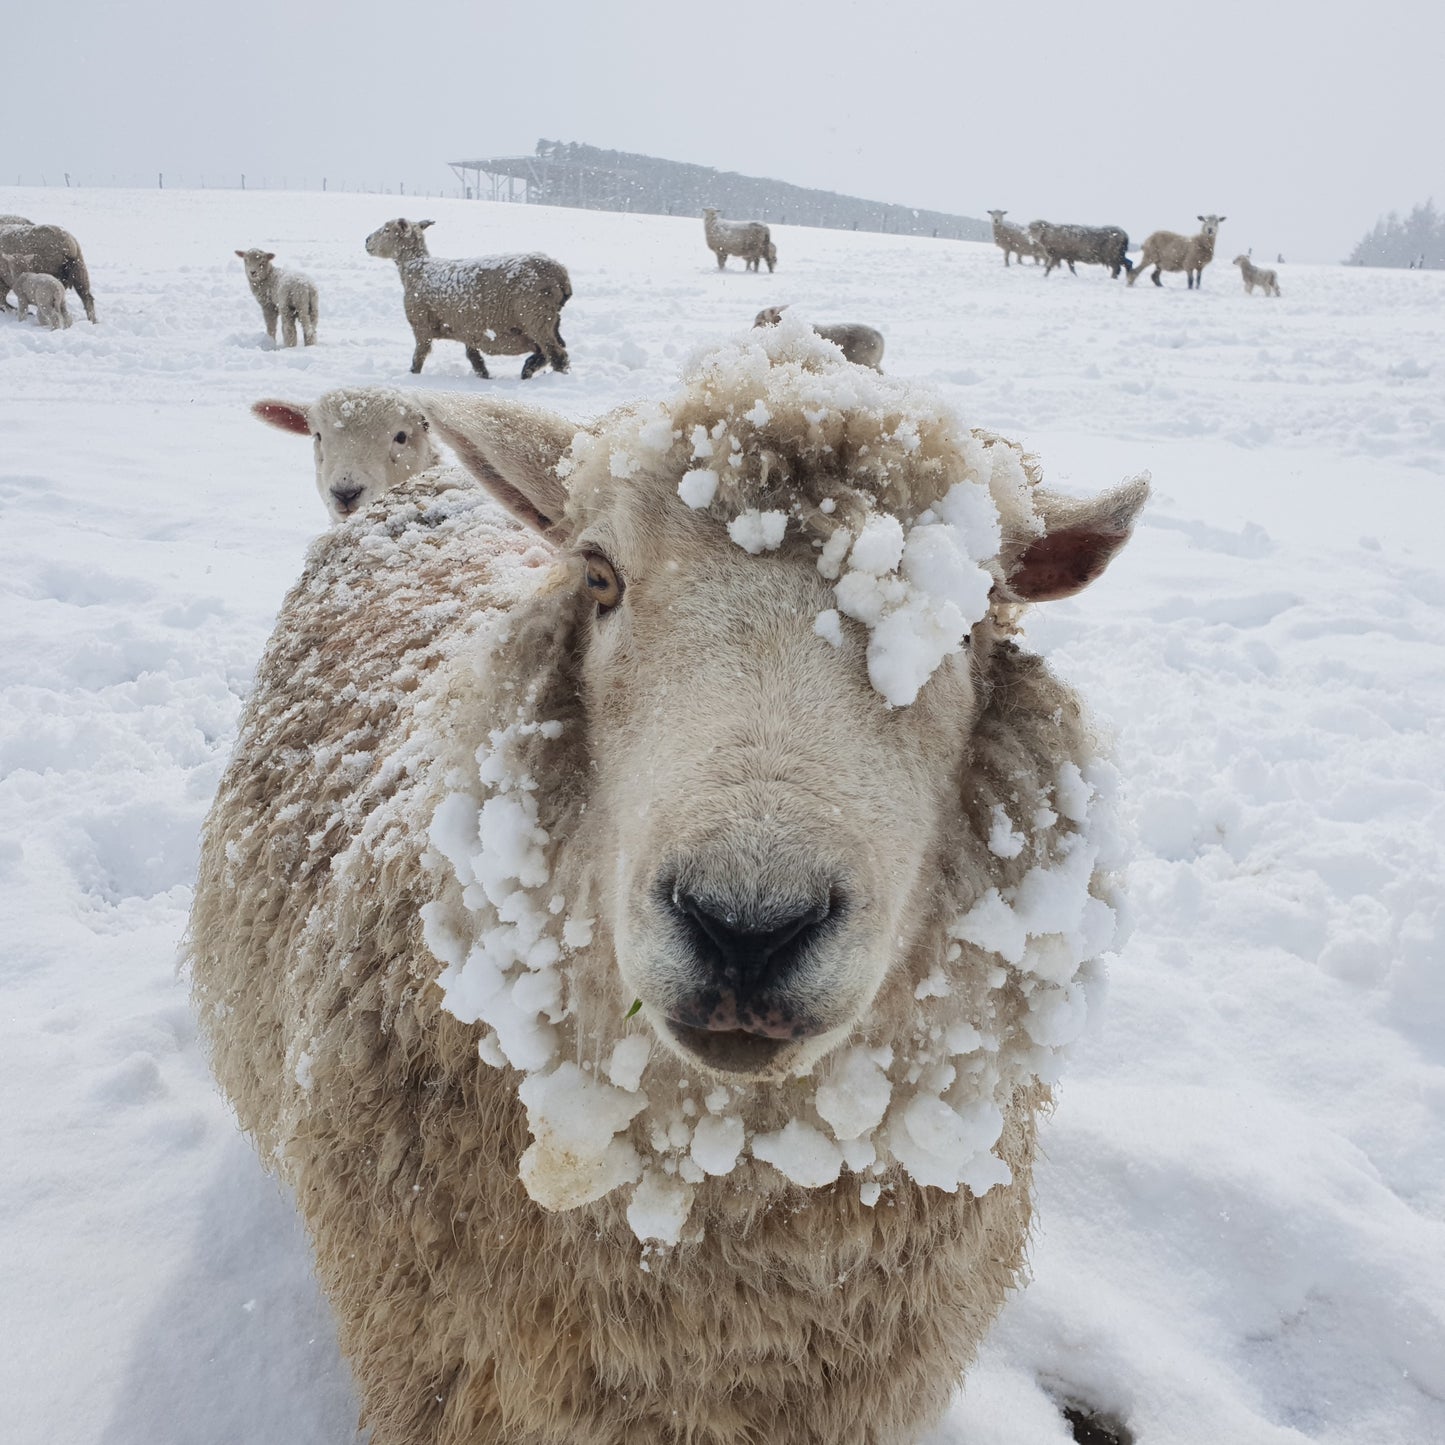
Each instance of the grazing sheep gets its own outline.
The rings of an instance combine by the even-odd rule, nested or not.
[[[266,1162],[292,1185],[376,1445],[872,1445],[910,1440],[941,1412],[1024,1264],[1037,1116],[1113,935],[1112,848],[1099,820],[1110,781],[1075,693],[1011,635],[1024,604],[1073,595],[1099,575],[1127,538],[1148,487],[1141,480],[1086,502],[1048,493],[1016,447],[962,427],[938,397],[846,365],[796,317],[697,360],[672,402],[624,408],[587,427],[492,397],[428,396],[432,424],[482,483],[439,495],[417,476],[366,516],[322,535],[279,615],[205,830],[187,950],[195,1000],[217,1076]]]
[[[729,255],[735,255],[745,259],[745,270],[759,271],[761,261],[766,260],[770,273],[774,271],[777,259],[776,249],[771,240],[769,227],[762,222],[752,221],[743,222],[720,219],[716,208],[704,208],[703,215],[707,247],[716,255],[719,269],[724,269]]]
[[[847,361],[881,372],[881,362],[884,351],[884,337],[876,329],[860,323],[840,323],[827,325],[813,325],[812,329],[817,335],[839,347]],[[755,327],[773,326],[781,321],[783,312],[789,308],[785,306],[766,308],[758,313],[754,323]]]
[[[1121,271],[1132,272],[1132,264],[1127,256],[1128,238],[1124,229],[1115,226],[1091,227],[1070,224],[1058,225],[1041,220],[1030,223],[1029,232],[1033,242],[1045,259],[1045,276],[1062,263],[1067,263],[1072,274],[1077,274],[1074,263],[1098,264],[1110,269],[1111,279],[1117,279]]]
[[[1260,285],[1263,289],[1265,296],[1281,296],[1276,273],[1273,269],[1255,267],[1248,256],[1241,254],[1235,258],[1233,263],[1240,268],[1246,294],[1251,295],[1255,286]]]
[[[1128,282],[1131,286],[1139,274],[1153,265],[1151,280],[1157,286],[1162,286],[1160,271],[1186,272],[1188,289],[1197,289],[1202,283],[1202,269],[1212,260],[1218,228],[1227,217],[1215,215],[1200,215],[1201,231],[1192,238],[1165,231],[1153,232],[1143,244],[1139,261],[1129,275]]]
[[[48,225],[36,225],[19,217],[0,217],[0,252],[25,257],[30,271],[51,275],[78,294],[88,320],[94,324],[96,317],[87,268],[78,243],[73,235],[59,227]]]
[[[402,280],[404,309],[416,341],[411,371],[419,374],[435,339],[459,340],[476,374],[490,377],[482,353],[506,356],[529,353],[520,373],[524,380],[549,363],[556,372],[566,372],[570,362],[560,330],[560,312],[573,293],[567,269],[547,255],[537,253],[459,260],[430,257],[424,231],[434,223],[398,218],[387,222],[366,238],[365,248],[373,256],[395,260]]]
[[[32,304],[36,309],[38,324],[52,329],[69,328],[72,322],[66,303],[64,286],[53,276],[28,270],[9,272],[9,284],[17,299],[18,320],[24,322]]]
[[[261,309],[268,336],[275,343],[278,317],[281,323],[283,346],[296,346],[298,320],[307,346],[315,344],[318,315],[318,294],[315,284],[301,273],[282,270],[274,266],[275,253],[253,248],[234,252],[242,261],[251,290]]]
[[[1006,268],[1010,264],[1009,257],[1011,253],[1018,256],[1020,263],[1025,255],[1032,257],[1036,265],[1045,256],[1024,230],[1004,222],[1005,210],[990,210],[986,213],[992,218],[994,243],[1003,251]]]
[[[252,404],[252,414],[272,426],[314,439],[316,489],[333,520],[340,522],[362,510],[405,481],[442,461],[432,441],[429,422],[414,398],[393,389],[347,387],[327,392],[310,404],[267,399]]]

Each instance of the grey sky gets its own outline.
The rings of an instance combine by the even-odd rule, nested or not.
[[[329,180],[437,189],[455,184],[445,160],[531,150],[538,136],[630,149],[887,200],[971,214],[1002,206],[1014,217],[1124,224],[1136,242],[1156,227],[1187,228],[1201,211],[1227,214],[1221,249],[1300,259],[1340,259],[1380,213],[1445,193],[1445,8],[1435,0],[1127,5],[1041,0],[1026,4],[956,5],[917,0],[690,4],[430,0],[386,5],[360,0],[206,6],[193,0],[68,0],[64,7],[25,6],[7,25],[5,78],[0,84],[1,180],[149,183],[164,170],[170,183]]]

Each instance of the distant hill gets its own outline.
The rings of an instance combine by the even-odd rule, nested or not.
[[[670,215],[699,215],[705,206],[717,207],[724,217],[797,225],[969,240],[988,240],[992,233],[989,223],[974,218],[880,202],[639,154],[603,149],[579,143],[539,140],[533,156],[498,157],[449,163],[474,195],[492,199],[515,199],[537,204]]]

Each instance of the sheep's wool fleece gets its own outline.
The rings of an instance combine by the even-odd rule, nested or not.
[[[1012,1178],[999,1146],[1017,1091],[1055,1080],[1062,1050],[1080,1034],[1118,925],[1110,872],[1119,862],[1109,818],[1112,768],[1089,755],[1053,762],[1016,804],[994,804],[985,862],[967,875],[992,880],[941,921],[930,957],[911,963],[907,1029],[860,1033],[804,1076],[762,1086],[715,1083],[680,1065],[619,998],[604,1031],[579,999],[578,979],[616,974],[608,960],[585,966],[597,929],[584,899],[569,898],[558,861],[566,842],[544,828],[538,799],[576,721],[536,712],[533,692],[452,774],[430,825],[430,860],[440,896],[423,910],[424,939],[440,962],[444,1007],[462,1022],[486,1025],[479,1052],[488,1065],[515,1070],[532,1140],[517,1165],[527,1193],[548,1210],[570,1210],[621,1190],[632,1231],[652,1248],[686,1240],[695,1188],[708,1176],[744,1175],[749,1190],[820,1189],[847,1175],[871,1207],[905,1174],[922,1187],[981,1196]],[[869,629],[869,679],[892,706],[905,706],[990,609],[990,588],[1004,580],[1008,549],[1043,531],[1031,503],[1032,465],[1016,448],[962,426],[935,394],[851,365],[792,313],[778,326],[694,358],[671,404],[619,414],[576,438],[560,469],[572,490],[570,510],[585,518],[594,480],[665,469],[682,478],[675,504],[703,510],[750,554],[777,548],[790,533],[810,540],[822,576],[836,583],[837,611],[820,613],[815,630],[828,639],[848,616]]]

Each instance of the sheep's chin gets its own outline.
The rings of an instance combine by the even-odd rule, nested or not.
[[[846,1029],[802,1039],[776,1039],[738,1029],[721,1031],[696,1028],[661,1016],[654,1019],[655,1031],[667,1047],[684,1061],[730,1081],[775,1081],[805,1073],[846,1035]]]

